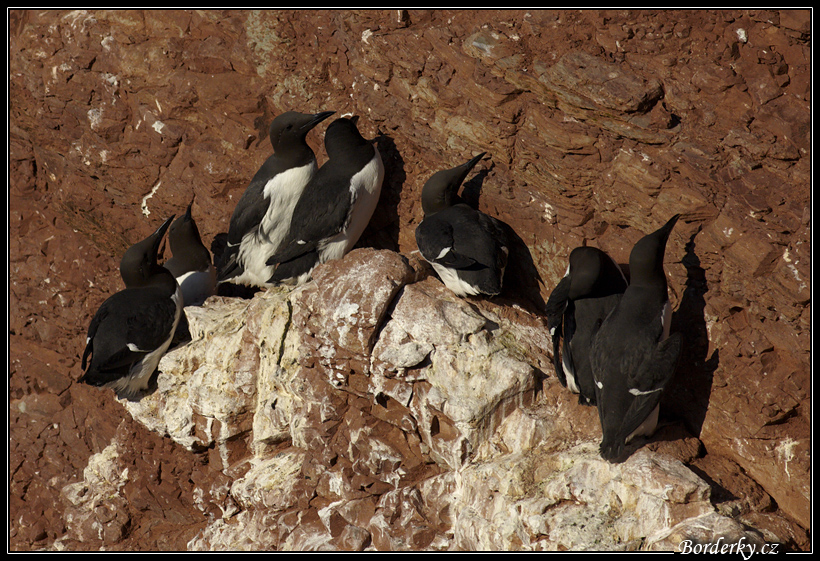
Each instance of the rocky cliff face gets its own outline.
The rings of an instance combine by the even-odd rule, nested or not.
[[[398,11],[349,12],[151,11],[11,11],[10,16],[9,244],[10,540],[11,549],[676,549],[683,540],[769,542],[806,550],[810,537],[810,19],[807,11]],[[117,266],[123,250],[190,203],[206,243],[217,242],[245,185],[271,151],[265,135],[272,116],[289,109],[357,114],[363,135],[377,139],[387,169],[382,199],[358,250],[317,270],[314,281],[293,291],[272,290],[247,298],[219,296],[186,311],[193,340],[165,355],[153,394],[136,403],[118,402],[111,392],[76,384],[87,324],[104,297],[121,288]],[[550,343],[540,311],[575,245],[597,245],[624,264],[635,241],[677,212],[683,213],[666,250],[674,329],[683,333],[684,353],[662,403],[662,430],[623,464],[610,465],[597,458],[598,416],[558,384],[551,369]],[[479,151],[490,154],[464,188],[471,202],[510,225],[520,238],[505,294],[492,300],[454,298],[416,257],[413,232],[421,217],[419,194],[426,177]],[[321,126],[308,137],[322,163]]]

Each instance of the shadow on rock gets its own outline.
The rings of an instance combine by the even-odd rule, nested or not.
[[[661,411],[666,410],[683,419],[692,434],[699,437],[709,403],[714,374],[719,364],[719,352],[716,348],[708,358],[709,341],[704,312],[705,308],[705,296],[709,289],[704,271],[695,250],[695,238],[700,228],[692,236],[686,246],[686,252],[681,262],[687,270],[686,286],[679,306],[672,318],[672,332],[680,332],[683,336],[681,353],[675,376],[667,389]]]
[[[407,178],[404,161],[399,152],[393,139],[385,134],[380,134],[374,141],[381,156],[385,171],[379,202],[369,223],[355,247],[369,247],[399,251],[399,232],[400,226],[398,206],[401,200],[401,194]]]

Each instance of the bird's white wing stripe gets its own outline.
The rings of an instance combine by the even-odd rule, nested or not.
[[[662,390],[664,388],[657,388],[652,390],[644,391],[639,390],[636,388],[630,388],[629,392],[630,394],[635,396],[648,395]]]

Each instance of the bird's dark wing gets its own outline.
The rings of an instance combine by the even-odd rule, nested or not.
[[[264,196],[264,187],[266,182],[262,177],[263,166],[246,189],[236,206],[232,215],[229,227],[226,246],[217,264],[219,281],[225,280],[241,274],[243,269],[237,258],[242,239],[247,233],[256,229],[261,223],[267,211],[268,201]]]
[[[619,442],[623,441],[639,428],[660,402],[663,390],[672,377],[680,350],[681,338],[679,333],[675,333],[655,347],[634,376],[630,376],[629,385],[629,392],[633,398],[628,409],[625,413],[616,437]]]
[[[569,291],[571,284],[571,277],[565,276],[558,283],[551,293],[548,299],[545,310],[549,329],[555,328],[560,337],[560,332],[564,314],[567,307]]]
[[[427,261],[438,263],[450,268],[462,269],[475,265],[475,259],[459,253],[455,249],[454,232],[453,225],[437,215],[434,215],[423,220],[416,229],[415,236],[420,253]]]
[[[672,377],[680,350],[681,340],[679,333],[673,334],[664,341],[660,341],[663,330],[660,311],[651,321],[647,321],[629,333],[624,332],[616,321],[610,322],[624,304],[624,299],[608,317],[594,341],[590,359],[596,384],[596,396],[602,423],[606,428],[601,447],[602,456],[609,459],[619,456],[626,438],[639,428],[660,402],[662,391]],[[614,412],[612,408],[615,403],[620,403],[624,410]],[[612,340],[620,337],[620,344],[613,345]]]
[[[290,261],[300,256],[314,251],[325,242],[346,229],[350,209],[355,202],[355,195],[350,193],[349,183],[345,178],[323,173],[324,166],[307,187],[295,208],[289,232],[279,250],[266,261],[268,265]]]
[[[570,299],[564,322],[564,346],[565,362],[572,366],[573,372],[584,403],[596,404],[595,384],[591,362],[591,351],[593,343],[604,321],[621,300],[621,295],[617,293],[602,297],[587,297],[576,299]]]
[[[87,332],[87,343],[83,353],[81,366],[84,371],[87,366],[87,361],[93,350],[93,341],[99,329],[100,325],[104,323],[109,314],[110,302],[111,298],[109,298],[100,306],[92,319]]]
[[[503,224],[497,219],[479,211],[474,211],[477,215],[477,220],[479,227],[483,233],[482,238],[492,245],[493,249],[492,257],[496,260],[494,264],[496,268],[505,268],[507,264],[507,259],[509,251],[508,246],[507,233]]]
[[[264,188],[269,176],[263,172],[268,172],[264,164],[254,177],[238,202],[231,217],[228,234],[228,245],[237,247],[245,234],[258,227],[267,212],[268,200],[264,194]]]
[[[89,383],[101,385],[114,380],[126,373],[133,364],[162,345],[172,333],[176,311],[176,304],[168,297],[156,297],[154,288],[127,289],[115,294],[106,301],[95,316],[89,329],[89,342],[84,352],[83,369],[90,354],[91,362],[89,370],[81,380]]]
[[[219,281],[223,281],[237,276],[242,273],[244,269],[239,263],[237,259],[239,247],[226,246],[220,260],[219,269],[217,279]]]
[[[508,252],[505,232],[497,220],[464,204],[457,204],[424,219],[416,231],[417,244],[422,255],[428,260],[451,268],[476,270],[485,268],[502,269],[506,266]]]
[[[296,279],[302,275],[310,272],[319,260],[318,252],[315,250],[298,255],[287,261],[279,263],[272,275],[268,280],[268,283],[274,284],[286,282],[290,279]]]
[[[453,226],[453,249],[456,254],[472,259],[476,263],[468,268],[490,268],[496,270],[503,269],[506,265],[507,253],[506,244],[503,233],[497,225],[495,219],[464,204],[459,204],[439,213],[446,215]]]
[[[145,300],[141,310],[130,316],[127,322],[127,341],[141,350],[152,351],[161,346],[167,339],[173,328],[177,310],[177,306],[171,298],[163,296]]]
[[[628,378],[628,384],[631,391],[644,393],[662,390],[670,380],[674,372],[681,349],[681,333],[673,333],[666,339],[656,344],[647,358]]]

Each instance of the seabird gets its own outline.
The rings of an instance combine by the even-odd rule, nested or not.
[[[379,200],[384,174],[384,168],[380,154],[374,143],[363,138],[352,118],[342,117],[328,125],[324,141],[328,158],[304,190],[294,210],[289,232],[280,250],[270,255],[266,265],[277,267],[268,282],[284,284],[300,284],[307,281],[315,265],[342,257],[353,248],[369,222]]]
[[[191,213],[191,204],[189,204],[185,213],[175,220],[171,225],[168,231],[168,238],[172,256],[162,265],[174,275],[180,287],[183,297],[184,306],[200,306],[207,298],[215,293],[216,279],[216,271],[213,265],[210,252],[203,244],[196,224]]]
[[[329,111],[312,114],[306,114],[290,111],[276,117],[270,125],[269,136],[274,152],[260,168],[243,194],[234,211],[230,223],[225,251],[220,262],[218,281],[266,288],[275,268],[265,263],[268,257],[278,250],[289,229],[294,208],[304,189],[317,171],[315,155],[306,142],[308,132],[335,112]]]
[[[96,312],[88,329],[87,342],[82,357],[83,374],[79,381],[90,385],[112,387],[120,398],[134,399],[148,387],[151,376],[170,344],[179,321],[182,309],[182,295],[178,284],[169,270],[157,264],[157,259],[160,243],[173,218],[172,216],[140,246],[143,250],[140,258],[134,269],[128,264],[123,274],[128,286],[107,299]]]
[[[553,355],[555,371],[561,384],[579,395],[579,403],[592,405],[596,404],[594,383],[590,363],[590,353],[593,337],[603,321],[614,308],[627,287],[627,281],[620,267],[606,252],[594,247],[577,247],[570,252],[568,271],[549,296],[546,311],[548,326],[553,342]],[[563,350],[559,343],[563,338]]]
[[[415,236],[420,253],[432,266],[442,281],[451,291],[460,296],[493,295],[500,294],[509,251],[502,223],[462,202],[457,193],[466,176],[486,153],[481,153],[465,163],[453,168],[436,172],[425,184],[422,191],[422,205],[424,217],[416,229]]]
[[[681,348],[681,337],[679,333],[670,334],[671,309],[663,263],[667,240],[680,215],[674,215],[663,227],[637,241],[630,255],[630,283],[616,306],[603,322],[592,343],[591,364],[595,386],[597,405],[603,436],[600,448],[601,457],[609,461],[620,461],[626,445],[636,436],[652,436],[657,426],[661,393],[672,377]]]

